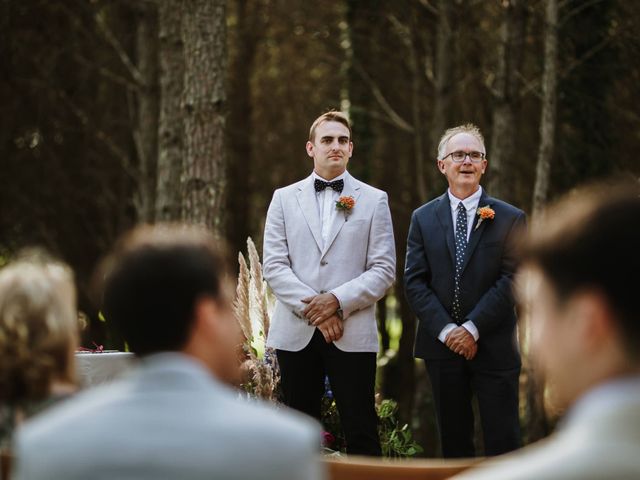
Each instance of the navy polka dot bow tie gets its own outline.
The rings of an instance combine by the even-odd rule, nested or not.
[[[324,181],[319,179],[315,179],[314,185],[316,192],[320,192],[326,189],[326,188],[330,188],[339,193],[341,193],[344,187],[344,180],[340,179],[335,181],[329,182]]]

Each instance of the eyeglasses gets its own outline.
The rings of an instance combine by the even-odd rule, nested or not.
[[[468,155],[472,163],[479,163],[485,158],[485,154],[481,152],[475,151],[468,152],[460,151],[454,151],[442,158],[443,160],[450,156],[455,163],[463,163],[465,159]]]

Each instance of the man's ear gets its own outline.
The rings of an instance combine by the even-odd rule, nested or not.
[[[313,158],[313,150],[314,146],[312,142],[310,141],[309,140],[306,144],[306,149],[308,156]]]
[[[437,161],[437,165],[442,174],[445,174],[444,162],[443,161],[438,159]]]
[[[599,350],[605,343],[610,342],[613,336],[617,336],[617,327],[615,323],[615,318],[604,295],[596,290],[585,290],[574,295],[574,298],[570,300],[573,316],[575,320],[574,326],[575,332],[579,336],[585,348],[592,352]]]
[[[212,338],[218,334],[219,327],[218,322],[220,317],[218,304],[212,297],[206,296],[197,298],[194,309],[194,330],[200,337]]]

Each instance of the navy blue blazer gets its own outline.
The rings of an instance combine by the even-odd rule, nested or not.
[[[463,321],[471,320],[479,330],[478,352],[472,363],[481,368],[503,369],[519,367],[520,357],[516,339],[516,316],[512,286],[514,274],[518,264],[515,243],[517,236],[527,226],[524,212],[507,203],[491,197],[483,192],[478,207],[490,206],[495,212],[495,218],[483,220],[477,229],[478,218],[476,214],[465,256],[461,281],[461,302]],[[409,232],[404,276],[405,292],[409,305],[419,320],[415,344],[415,356],[426,360],[454,358],[459,357],[436,338],[447,323],[456,323],[451,317],[454,287],[455,255],[454,231],[449,197],[445,194],[422,206],[413,212]]]

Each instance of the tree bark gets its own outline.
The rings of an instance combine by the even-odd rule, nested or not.
[[[538,153],[533,199],[533,223],[537,222],[540,213],[546,203],[549,187],[550,168],[554,150],[556,118],[558,47],[558,0],[546,0],[544,50],[544,67],[542,85],[542,104],[540,126],[540,142]],[[527,441],[532,442],[549,435],[550,427],[544,404],[545,383],[534,370],[530,358],[525,358],[523,364],[527,408],[525,412],[527,429]],[[530,342],[530,330],[529,319],[526,315],[524,319],[522,342]],[[523,345],[523,351],[529,351],[528,345]]]
[[[450,118],[450,113],[452,109],[453,73],[453,58],[451,51],[454,38],[452,30],[452,3],[448,0],[439,0],[437,10],[437,22],[436,41],[434,87],[433,109],[431,123],[430,147],[429,152],[434,160],[437,156],[437,148],[440,137],[449,126]]]
[[[523,58],[526,17],[526,2],[522,0],[507,0],[502,3],[504,10],[500,36],[501,40],[498,55],[498,64],[494,95],[493,125],[490,148],[487,154],[489,165],[488,189],[492,195],[510,200],[511,194],[510,190],[509,173],[511,169],[511,160],[515,153],[515,145],[517,130],[517,122],[520,104],[520,100],[517,77]]]
[[[554,152],[554,145],[556,121],[557,83],[558,74],[557,70],[558,46],[558,34],[557,30],[558,18],[558,5],[557,0],[546,0],[546,22],[544,48],[544,67],[542,89],[542,105],[540,127],[540,145],[539,145],[532,207],[535,217],[540,212],[546,202],[549,188],[550,167]]]
[[[183,106],[185,129],[185,160],[182,179],[183,191],[182,214],[187,221],[203,225],[220,234],[224,223],[222,216],[226,169],[224,141],[226,97],[225,82],[227,58],[226,41],[226,0],[182,0],[182,35],[185,63]]]
[[[235,47],[230,64],[229,101],[228,137],[230,158],[228,175],[229,191],[233,193],[227,197],[227,211],[234,214],[227,216],[226,234],[230,244],[235,251],[244,251],[246,242],[252,231],[251,184],[253,161],[252,143],[250,134],[253,110],[251,80],[254,70],[256,52],[259,38],[264,30],[264,23],[261,19],[263,13],[254,7],[259,3],[254,0],[236,0],[235,5],[236,26]]]
[[[134,129],[134,142],[139,163],[138,174],[138,191],[135,200],[138,221],[149,223],[154,222],[155,212],[156,182],[158,142],[158,44],[157,25],[158,19],[156,9],[151,6],[137,10],[136,40],[137,68],[139,72],[141,83],[138,88],[137,100],[136,125]]]
[[[183,157],[183,140],[184,126],[182,118],[181,103],[184,80],[184,69],[183,46],[180,30],[181,26],[181,0],[159,0],[158,5],[159,29],[159,52],[160,86],[159,145],[157,175],[156,220],[161,221],[177,221],[181,219],[181,177]]]

